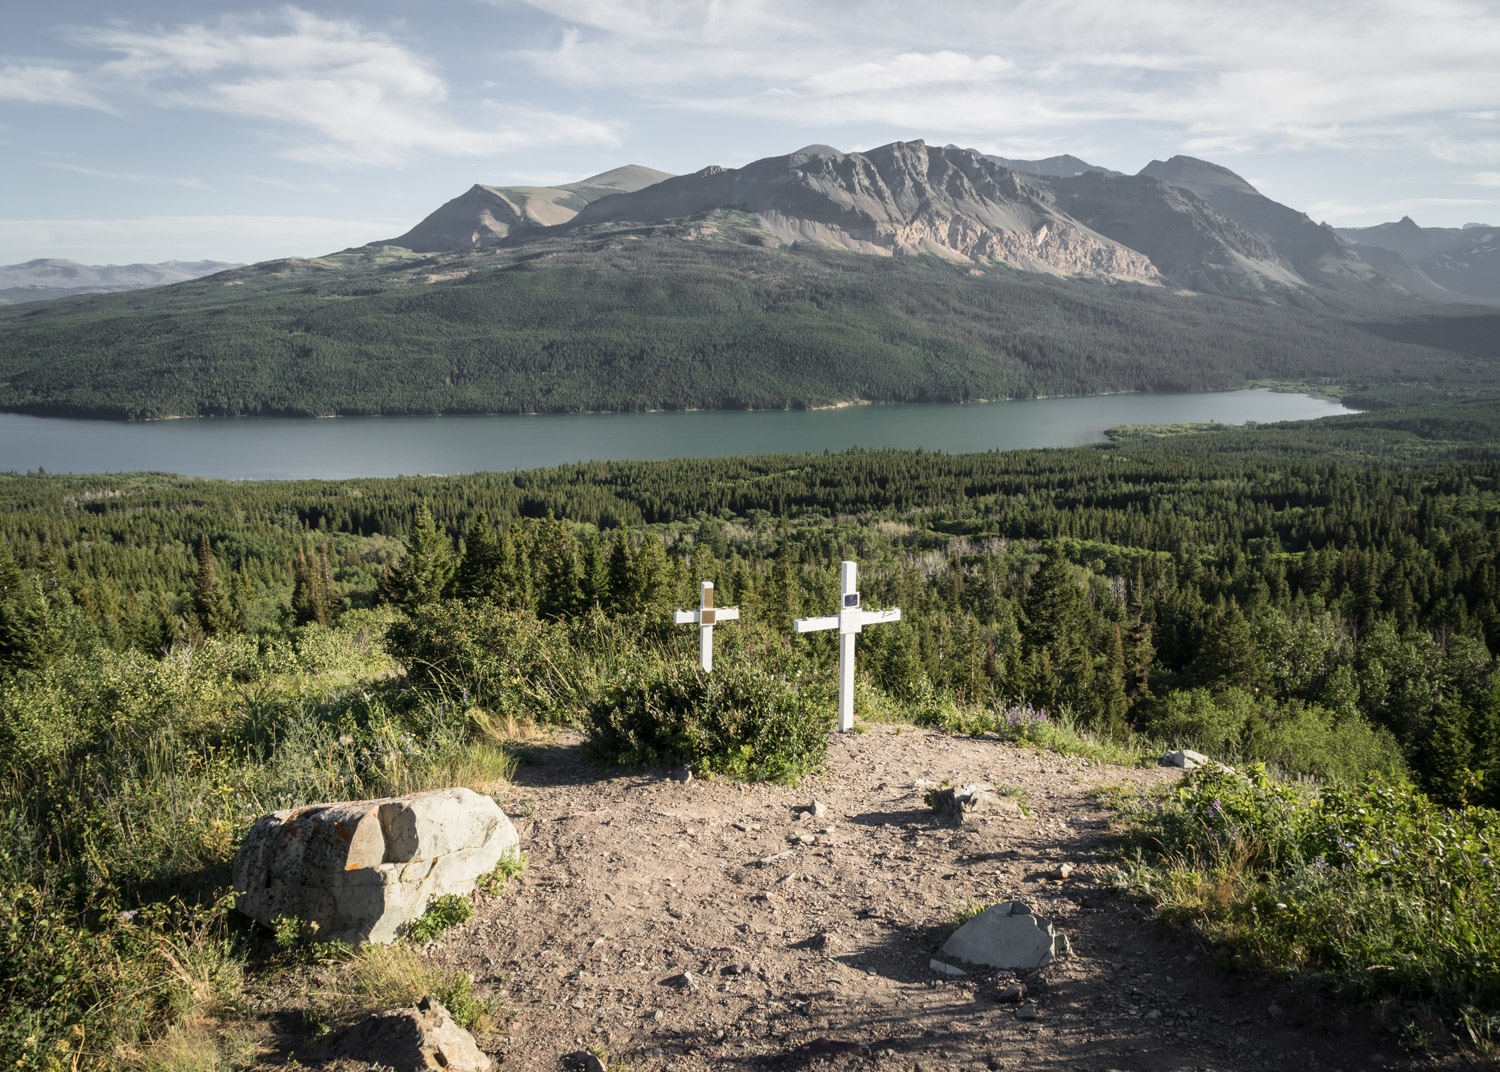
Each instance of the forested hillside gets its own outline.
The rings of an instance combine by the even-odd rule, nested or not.
[[[92,297],[0,310],[0,408],[38,413],[138,418],[184,415],[558,412],[663,408],[781,408],[851,401],[953,401],[1146,390],[1218,390],[1260,379],[1331,382],[1367,389],[1443,379],[1448,389],[1496,382],[1494,345],[1467,352],[1444,349],[1454,317],[1410,317],[1288,293],[1286,305],[1260,304],[1146,286],[1057,279],[995,267],[980,271],[929,257],[880,258],[815,249],[763,248],[753,230],[727,215],[690,241],[672,227],[541,240],[495,251],[418,257],[402,252],[359,252],[316,261],[282,261],[150,292]]]
[[[1461,768],[1493,769],[1500,760],[1493,654],[1500,643],[1500,512],[1493,404],[1484,402],[1257,430],[1149,438],[1146,429],[1105,448],[950,456],[902,451],[580,465],[535,472],[446,478],[247,484],[153,476],[0,478],[0,529],[13,564],[5,592],[4,659],[23,676],[93,646],[160,652],[205,636],[244,632],[268,640],[307,623],[331,623],[341,607],[465,600],[564,623],[595,613],[638,615],[653,636],[706,578],[784,648],[792,617],[832,605],[837,561],[859,558],[871,600],[905,608],[902,626],[866,638],[863,671],[894,698],[933,694],[972,704],[1031,703],[1114,733],[1167,734],[1325,774],[1370,762],[1408,767],[1437,794],[1458,793]],[[1484,791],[1500,792],[1499,770]]]

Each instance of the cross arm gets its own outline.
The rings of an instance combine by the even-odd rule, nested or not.
[[[794,633],[800,633],[835,629],[839,627],[840,621],[838,616],[826,616],[802,619],[794,619]]]

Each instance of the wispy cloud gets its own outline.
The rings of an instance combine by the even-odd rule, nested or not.
[[[76,71],[60,66],[9,63],[0,67],[0,100],[49,105],[62,105],[112,111],[112,107],[90,89],[82,76]]]
[[[49,162],[46,166],[53,169],[113,181],[120,181],[152,186],[169,185],[200,189],[209,188],[200,179],[185,177],[164,177],[133,173],[114,171],[61,162]]]
[[[124,263],[178,259],[242,259],[247,261],[289,256],[316,256],[395,234],[410,226],[410,221],[391,218],[345,219],[299,216],[214,215],[210,216],[159,216],[131,218],[0,220],[0,264],[41,256],[67,258],[89,263]]]
[[[1500,171],[1494,172],[1481,172],[1475,173],[1460,181],[1465,184],[1486,187],[1500,188]]]
[[[85,77],[58,67],[45,69],[46,78],[26,77],[35,68],[18,69],[14,78],[0,74],[0,97],[98,107],[105,96],[166,108],[210,110],[255,122],[284,158],[332,166],[399,164],[419,154],[465,157],[497,156],[527,146],[565,144],[618,145],[620,131],[615,123],[511,102],[503,109],[485,104],[467,110],[456,107],[436,63],[389,34],[370,30],[354,20],[327,18],[290,6],[270,15],[236,16],[170,28],[142,29],[119,25],[74,30],[71,39],[83,48],[109,55]]]
[[[913,131],[1004,136],[1113,120],[1169,126],[1192,148],[1230,152],[1315,146],[1388,147],[1393,141],[1432,151],[1433,117],[1454,128],[1453,141],[1467,140],[1471,125],[1490,121],[1500,103],[1500,9],[1482,0],[1431,0],[1419,6],[1400,0],[1338,5],[1288,0],[1239,5],[1177,0],[949,0],[936,18],[920,6],[894,0],[828,5],[782,0],[703,4],[677,0],[526,0],[561,23],[552,45],[515,54],[543,77],[576,86],[627,92],[669,107],[835,125],[879,125]]]

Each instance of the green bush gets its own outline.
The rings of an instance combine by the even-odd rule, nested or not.
[[[1319,793],[1274,779],[1257,765],[1240,776],[1205,768],[1188,773],[1178,788],[1130,813],[1136,860],[1115,872],[1116,882],[1152,898],[1166,917],[1196,925],[1241,962],[1253,967],[1309,973],[1354,996],[1393,994],[1424,998],[1457,1023],[1500,1023],[1500,872],[1500,812],[1480,807],[1443,808],[1405,782],[1380,778]]]
[[[1159,704],[1145,732],[1163,740],[1169,748],[1193,748],[1226,763],[1267,763],[1286,773],[1329,779],[1358,779],[1379,772],[1398,776],[1407,770],[1394,737],[1387,730],[1376,728],[1357,716],[1340,719],[1321,707],[1294,702],[1280,702],[1231,687],[1215,692],[1200,688],[1169,693]]]
[[[420,917],[411,923],[406,934],[408,940],[419,944],[431,941],[448,930],[465,922],[473,915],[473,904],[468,898],[455,894],[448,894],[434,898]]]
[[[566,624],[540,620],[533,614],[475,602],[449,601],[415,608],[408,619],[391,626],[386,640],[391,654],[405,670],[408,682],[465,705],[475,704],[507,716],[543,723],[571,722],[578,717],[589,695],[589,674],[580,673],[580,658],[571,645]]]
[[[736,660],[719,660],[710,675],[689,662],[663,663],[654,661],[621,673],[589,708],[587,729],[593,754],[604,760],[629,765],[686,764],[701,775],[723,775],[751,780],[793,781],[822,762],[834,713],[831,697],[824,687],[788,683],[783,676]]]

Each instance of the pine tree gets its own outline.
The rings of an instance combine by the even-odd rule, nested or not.
[[[455,568],[451,543],[445,531],[437,524],[425,504],[418,509],[408,544],[407,554],[389,575],[388,583],[381,592],[382,598],[407,610],[437,602],[445,596]]]
[[[613,538],[606,566],[606,592],[605,609],[612,614],[628,613],[636,609],[640,596],[635,587],[635,566],[628,535],[621,529]]]
[[[197,566],[194,603],[194,609],[201,627],[206,635],[213,636],[225,635],[234,631],[238,624],[238,616],[233,605],[218,578],[215,558],[207,534],[201,534],[197,552]]]
[[[497,603],[503,601],[505,594],[501,543],[486,513],[481,511],[473,518],[466,537],[463,554],[453,576],[453,594],[456,598],[471,599]]]

